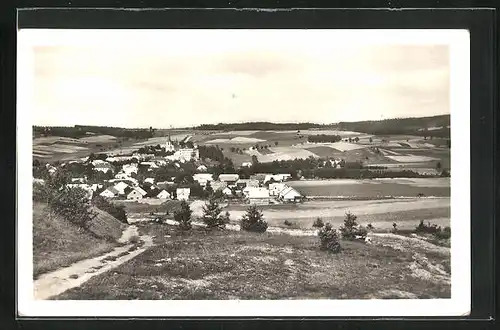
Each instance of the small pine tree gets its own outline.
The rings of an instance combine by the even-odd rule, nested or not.
[[[351,240],[355,238],[356,234],[357,227],[358,225],[356,221],[358,217],[350,212],[347,212],[345,216],[344,224],[341,226],[340,230],[344,239],[348,239]]]
[[[184,230],[189,230],[192,228],[191,219],[192,210],[190,208],[188,203],[184,200],[183,199],[180,206],[180,210],[176,210],[174,213],[174,218],[179,224],[179,229]]]
[[[211,182],[207,182],[205,189],[208,194],[211,195],[214,193],[213,189],[210,183]]]
[[[229,224],[230,220],[230,214],[227,210],[223,216],[222,215],[223,223],[225,224]]]
[[[243,216],[240,221],[240,225],[241,229],[248,231],[257,232],[265,232],[268,226],[267,222],[263,219],[263,215],[261,211],[257,209],[256,205],[251,205],[247,210],[247,211]]]
[[[321,218],[318,217],[313,224],[313,227],[318,228],[322,228],[324,225],[324,223]]]
[[[321,228],[318,234],[320,241],[320,249],[335,253],[339,253],[341,251],[341,247],[336,229],[332,228],[331,223],[327,223],[326,225]]]
[[[215,199],[210,199],[209,203],[203,207],[203,221],[206,225],[208,229],[217,228],[221,229],[225,228],[224,216],[221,215],[222,209],[218,203]]]

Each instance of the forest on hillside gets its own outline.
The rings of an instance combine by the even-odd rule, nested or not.
[[[53,136],[73,138],[81,138],[96,135],[108,135],[125,138],[136,139],[145,139],[153,137],[156,130],[151,127],[148,129],[129,129],[116,127],[96,126],[92,126],[74,125],[76,126],[62,127],[40,126],[33,126],[33,133],[34,137],[49,136]]]
[[[450,115],[441,115],[439,116],[412,118],[397,118],[374,121],[346,122],[341,122],[336,125],[336,128],[340,130],[346,130],[360,132],[377,135],[415,135],[422,136],[445,137],[450,137]],[[431,131],[427,129],[431,127]]]
[[[450,137],[450,115],[438,115],[440,116],[409,118],[395,118],[373,121],[345,122],[340,122],[335,124],[301,123],[282,123],[260,122],[232,123],[206,124],[195,127],[195,130],[235,131],[252,130],[296,130],[319,129],[333,129],[359,132],[378,135],[411,135],[441,137]]]
[[[200,125],[194,128],[196,130],[213,130],[232,131],[255,130],[303,130],[313,128],[318,128],[327,126],[323,125],[314,123],[283,123],[261,122],[247,122],[245,123],[228,123],[210,124],[206,124]]]

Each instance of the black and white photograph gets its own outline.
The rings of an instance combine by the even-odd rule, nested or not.
[[[343,316],[376,315],[466,315],[470,309],[469,160],[469,35],[465,30],[261,30],[257,29],[71,30],[21,29],[18,33],[18,163],[19,206],[18,227],[19,306],[24,315],[72,315],[173,316],[310,315]]]

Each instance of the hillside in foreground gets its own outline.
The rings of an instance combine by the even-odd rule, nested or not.
[[[77,261],[88,258],[98,256],[110,251],[117,245],[116,240],[120,237],[122,226],[120,222],[104,212],[100,211],[98,215],[90,226],[94,233],[80,229],[69,221],[53,213],[46,204],[34,202],[33,207],[33,275],[35,277],[43,273],[67,266]]]
[[[98,275],[79,287],[68,290],[53,299],[88,300],[97,300],[218,299],[371,299],[404,298],[450,298],[449,249],[421,243],[417,244],[409,239],[395,235],[392,241],[384,238],[379,244],[374,236],[374,245],[342,240],[342,253],[332,254],[319,250],[317,236],[292,236],[268,233],[260,234],[242,232],[214,231],[210,232],[203,229],[194,229],[187,233],[180,233],[170,225],[149,223],[139,226],[141,231],[155,236],[154,245],[141,255],[109,272]]]

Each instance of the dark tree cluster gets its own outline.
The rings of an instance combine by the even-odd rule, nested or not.
[[[307,138],[308,142],[315,143],[331,143],[338,142],[342,140],[342,137],[338,135],[331,135],[321,134],[319,135],[309,135]]]
[[[56,136],[72,138],[76,139],[89,136],[88,132],[97,135],[111,135],[117,137],[136,139],[145,139],[154,137],[155,130],[151,127],[148,129],[127,129],[116,127],[90,126],[75,125],[74,127],[58,127],[40,126],[36,126],[32,129],[35,137],[44,136]]]
[[[251,130],[304,130],[312,128],[318,128],[327,126],[323,125],[314,123],[282,123],[260,122],[249,122],[245,123],[228,123],[210,124],[206,124],[195,127],[195,129],[200,130],[232,131]]]

